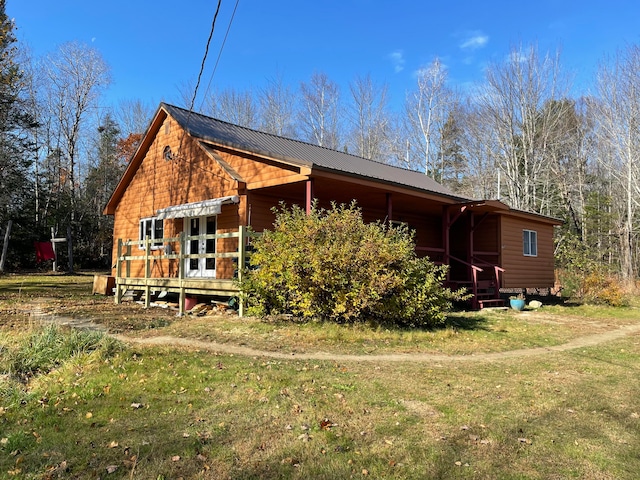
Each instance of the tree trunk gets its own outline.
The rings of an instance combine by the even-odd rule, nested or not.
[[[0,273],[4,273],[7,255],[9,238],[10,238],[10,234],[12,226],[12,220],[8,220],[6,231],[5,233],[2,251],[2,254],[0,258]]]

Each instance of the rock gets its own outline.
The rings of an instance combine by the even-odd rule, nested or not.
[[[533,300],[528,303],[528,307],[533,309],[537,309],[541,307],[542,307],[543,303],[537,300]]]

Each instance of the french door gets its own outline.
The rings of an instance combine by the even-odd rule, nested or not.
[[[192,255],[212,254],[216,253],[216,238],[205,238],[205,235],[216,234],[216,216],[207,216],[205,217],[197,217],[185,218],[185,226],[188,236],[191,237],[187,243],[187,254]],[[216,262],[214,257],[210,258],[189,258],[185,259],[185,273],[187,277],[215,277]]]

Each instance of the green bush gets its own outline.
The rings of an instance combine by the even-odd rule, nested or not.
[[[364,224],[360,210],[354,203],[348,206],[335,204],[328,210],[318,208],[314,205],[309,215],[297,206],[288,209],[283,205],[275,210],[276,218],[273,230],[265,232],[254,241],[251,264],[240,286],[251,314],[262,316],[272,314],[291,314],[298,317],[345,322],[363,321],[369,319],[411,326],[438,324],[444,320],[444,313],[453,301],[461,298],[460,292],[452,292],[440,285],[446,273],[445,267],[437,267],[427,260],[416,258],[413,237],[405,226],[392,227],[378,223]]]

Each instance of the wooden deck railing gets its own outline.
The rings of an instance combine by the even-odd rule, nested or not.
[[[142,241],[117,239],[115,303],[121,303],[124,294],[128,289],[144,291],[145,307],[149,307],[152,290],[174,292],[179,294],[179,312],[184,315],[186,294],[217,295],[233,297],[239,294],[237,282],[241,280],[247,256],[248,239],[257,234],[248,232],[247,227],[241,226],[237,232],[201,235],[188,235],[184,232],[175,237],[156,239],[146,238]],[[237,265],[237,275],[233,278],[222,279],[203,277],[189,277],[185,275],[186,260],[201,258],[223,259],[227,258],[236,259]],[[238,238],[236,250],[211,253],[186,253],[188,243],[192,240],[221,240]],[[177,261],[177,276],[152,276],[152,266],[156,261]],[[131,276],[132,262],[144,262],[144,276]],[[238,315],[243,316],[243,303],[240,298]],[[139,248],[142,244],[144,251],[133,253],[133,249]],[[174,244],[180,245],[177,250],[167,247]]]

